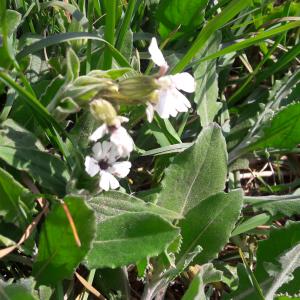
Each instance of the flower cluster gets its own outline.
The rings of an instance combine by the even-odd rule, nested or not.
[[[100,175],[99,187],[103,190],[115,189],[120,186],[117,178],[123,178],[127,176],[131,167],[131,163],[127,160],[134,148],[134,143],[127,131],[121,124],[125,122],[129,122],[127,118],[117,115],[116,110],[109,101],[102,99],[92,100],[90,105],[91,111],[95,118],[102,121],[104,123],[93,132],[89,139],[95,143],[92,149],[92,156],[86,156],[85,163],[85,170],[91,176]],[[152,95],[144,101],[147,102],[146,115],[149,122],[153,121],[154,111],[162,118],[176,117],[179,112],[187,112],[191,105],[189,101],[180,91],[181,90],[192,94],[195,90],[195,81],[192,75],[186,72],[173,75],[164,75],[168,72],[169,67],[161,51],[158,47],[156,39],[153,38],[149,47],[149,51],[152,61],[160,68],[158,75],[154,77],[144,77],[149,80],[144,81],[146,94]],[[128,92],[125,85],[120,87],[120,94],[115,97],[121,97],[122,91],[127,94],[132,93],[130,85]],[[109,136],[109,141],[97,142],[107,136]],[[132,79],[134,86],[140,79]]]
[[[122,122],[127,122],[128,119],[117,115],[115,110],[111,104],[105,100],[101,99],[92,101],[91,106],[91,111],[95,118],[103,121],[103,124],[93,132],[89,138],[92,142],[96,142],[92,148],[93,156],[87,156],[85,160],[85,170],[92,177],[98,174],[100,175],[99,188],[106,191],[110,189],[115,189],[119,187],[119,181],[115,178],[123,178],[127,176],[131,167],[131,163],[127,160],[119,161],[122,159],[128,159],[134,147],[134,143],[131,137],[123,126],[121,126]],[[110,141],[97,142],[109,134]]]

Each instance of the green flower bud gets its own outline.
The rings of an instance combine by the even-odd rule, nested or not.
[[[117,113],[115,109],[111,103],[103,99],[95,99],[97,100],[93,100],[90,104],[90,110],[95,119],[102,121],[108,125],[109,126],[113,126],[117,117]]]
[[[159,87],[159,86],[155,78],[148,76],[138,76],[140,77],[135,77],[126,79],[119,82],[119,87],[118,92],[122,97],[130,99],[133,101],[146,102],[155,100],[156,96],[156,92]]]

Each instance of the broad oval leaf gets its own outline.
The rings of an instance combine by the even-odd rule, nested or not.
[[[113,191],[104,192],[99,195],[88,200],[89,205],[94,209],[96,216],[98,222],[104,221],[105,219],[128,212],[144,212],[156,214],[167,219],[179,219],[182,217],[175,212],[158,206],[152,203],[148,203],[138,198],[121,192]]]
[[[211,124],[203,130],[192,147],[176,156],[173,162],[166,171],[165,176],[162,182],[162,192],[159,194],[157,203],[158,205],[177,212],[184,215],[191,209],[196,206],[204,199],[216,193],[224,190],[227,173],[227,154],[225,141],[220,128],[217,124]]]
[[[96,237],[93,243],[92,248],[87,257],[87,263],[90,268],[100,268],[107,267],[114,268],[137,262],[147,257],[156,256],[165,250],[170,243],[179,235],[179,229],[175,227],[157,215],[146,213],[125,213],[107,219],[102,222],[98,223]]]
[[[205,263],[214,258],[226,243],[229,239],[232,231],[239,216],[242,205],[242,194],[241,190],[236,190],[227,194],[225,193],[219,193],[202,200],[198,205],[188,212],[184,219],[180,221],[178,225],[181,229],[182,241],[181,249],[177,257],[179,262],[184,258],[186,254],[192,251],[196,245],[200,245],[203,249],[199,255],[195,258],[194,262],[201,264]]]
[[[73,219],[81,243],[81,247],[77,245],[69,221],[61,203],[55,203],[46,218],[41,231],[37,258],[33,266],[33,273],[36,279],[39,284],[52,285],[63,279],[68,278],[73,274],[74,270],[84,258],[90,248],[91,242],[94,236],[95,230],[95,218],[92,210],[87,206],[82,198],[71,196],[65,196],[64,201],[68,208]]]

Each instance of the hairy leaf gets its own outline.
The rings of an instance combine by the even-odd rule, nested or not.
[[[96,237],[93,243],[92,248],[87,257],[88,266],[91,268],[99,268],[106,267],[115,268],[139,261],[147,257],[156,256],[166,249],[169,244],[179,235],[179,229],[175,227],[157,215],[146,213],[125,213],[107,219],[97,224],[97,232]]]
[[[93,208],[96,214],[97,221],[101,222],[108,218],[125,213],[130,212],[146,212],[156,214],[168,219],[179,219],[182,217],[174,211],[163,208],[151,203],[148,203],[136,197],[123,193],[115,191],[108,191],[110,192],[105,192],[98,196],[92,198],[88,201],[89,205]]]
[[[206,262],[214,258],[226,243],[229,239],[232,231],[239,216],[242,205],[242,194],[240,189],[229,193],[218,193],[203,200],[186,214],[185,219],[181,220],[178,225],[181,229],[182,240],[181,249],[177,257],[179,261],[197,245],[200,245],[203,249],[201,253],[195,258],[195,262],[201,264]]]
[[[192,147],[176,156],[173,162],[166,171],[165,176],[162,182],[162,191],[158,197],[158,205],[177,212],[184,215],[203,200],[211,195],[224,190],[227,171],[227,154],[225,142],[219,126],[215,124],[211,124],[207,128],[203,129],[195,143]]]
[[[217,102],[218,94],[218,77],[216,67],[216,60],[209,60],[211,61],[206,61],[199,64],[194,73],[195,78],[197,86],[196,88],[194,101],[197,105],[197,112],[200,117],[200,121],[202,126],[204,127],[214,120],[214,118],[219,110],[222,103]],[[218,30],[206,43],[206,46],[200,51],[199,56],[205,56],[215,52],[219,49],[220,44],[221,40],[221,34]]]
[[[19,170],[28,172],[31,176],[41,184],[46,190],[63,195],[65,192],[66,183],[69,178],[65,163],[57,157],[49,154],[43,150],[43,147],[34,135],[18,125],[11,120],[8,120],[2,124],[0,131],[0,158],[4,160],[8,164]]]

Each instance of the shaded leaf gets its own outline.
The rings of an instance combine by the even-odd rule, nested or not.
[[[69,178],[65,163],[57,157],[49,154],[43,150],[43,147],[36,137],[28,131],[18,125],[11,120],[8,120],[2,124],[0,131],[0,158],[4,160],[8,164],[19,170],[29,172],[29,174],[43,186],[46,190],[63,195],[65,192],[66,183]]]
[[[281,110],[277,113],[263,130],[263,135],[255,142],[248,147],[248,149],[253,150],[265,148],[292,148],[299,144],[300,138],[300,125],[299,121],[300,115],[300,103],[296,103],[287,106]]]
[[[277,215],[281,215],[289,216],[299,214],[300,208],[300,195],[287,195],[277,196],[273,196],[261,196],[245,197],[245,203],[250,204],[255,211],[266,211],[273,216]]]
[[[182,299],[183,300],[195,300],[193,299],[202,300],[207,300],[204,289],[207,284],[214,282],[221,281],[222,277],[222,272],[214,269],[212,264],[208,263],[201,266],[199,273],[195,276],[193,280],[190,284],[188,289],[184,295]]]
[[[29,191],[20,184],[7,172],[0,168],[0,199],[1,197],[0,206],[0,215],[4,217],[7,222],[16,223],[24,227],[29,224],[30,217],[30,212],[33,207],[34,203],[33,199],[29,197]]]
[[[75,224],[81,244],[80,247],[77,245],[69,222],[63,207],[60,203],[54,203],[43,225],[40,235],[38,256],[33,266],[33,273],[36,279],[39,284],[52,285],[63,279],[68,278],[73,274],[74,270],[84,258],[90,248],[91,242],[94,236],[95,228],[95,218],[92,210],[87,206],[82,198],[71,196],[67,196],[63,199],[69,210]]]

